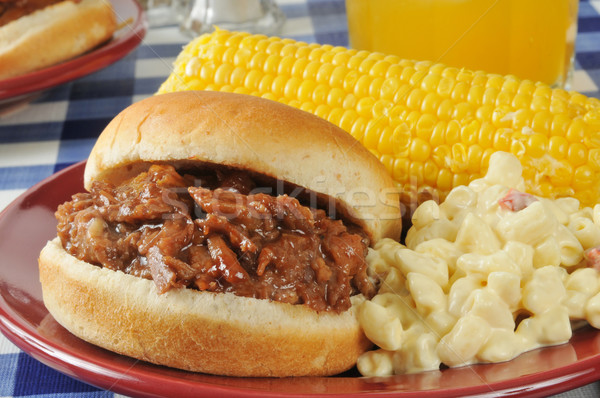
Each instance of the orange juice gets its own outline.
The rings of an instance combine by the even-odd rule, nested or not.
[[[569,72],[573,54],[576,31],[578,0],[346,0],[350,46],[357,49],[383,52],[414,60],[431,60],[451,66],[502,74],[512,74],[521,78],[544,82],[556,86],[563,86]]]

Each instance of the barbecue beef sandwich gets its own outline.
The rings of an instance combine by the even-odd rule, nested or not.
[[[155,96],[129,106],[110,122],[97,140],[85,168],[84,183],[88,192],[77,194],[57,209],[58,237],[48,243],[40,254],[39,265],[44,303],[56,320],[76,336],[112,351],[160,365],[213,374],[237,376],[271,376],[334,375],[351,368],[360,354],[370,347],[356,319],[353,305],[376,292],[368,273],[365,257],[369,246],[383,237],[399,238],[401,227],[398,192],[382,164],[347,133],[316,116],[282,104],[252,96],[213,92],[188,91]]]

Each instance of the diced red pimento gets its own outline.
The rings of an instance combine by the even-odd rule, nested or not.
[[[516,212],[521,210],[527,207],[532,203],[538,200],[536,197],[530,194],[521,192],[515,189],[511,188],[503,198],[498,201],[500,206],[505,209]]]
[[[596,247],[588,249],[584,253],[584,258],[588,266],[593,268],[598,271],[600,271],[600,247]]]

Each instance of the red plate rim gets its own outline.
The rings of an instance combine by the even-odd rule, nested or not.
[[[394,389],[396,377],[384,378],[341,377],[327,378],[295,378],[300,383],[292,384],[294,379],[249,379],[202,375],[152,365],[114,354],[83,342],[78,343],[90,348],[82,349],[48,337],[37,330],[34,324],[9,303],[4,295],[0,295],[0,331],[11,341],[25,352],[41,362],[65,374],[95,386],[125,395],[163,397],[173,396],[192,397],[200,395],[230,397],[238,396],[249,397],[298,397],[303,396],[340,397],[393,396],[409,398],[417,397],[438,398],[444,397],[491,396],[517,396],[540,397],[576,388],[600,378],[600,332],[589,328],[576,332],[570,342],[559,346],[542,348],[522,355],[531,355],[537,361],[536,353],[557,353],[562,356],[561,350],[573,350],[582,342],[593,347],[594,354],[554,368],[536,371],[516,377],[466,386],[455,385],[442,388],[428,389]],[[80,162],[61,171],[40,182],[22,194],[0,213],[0,222],[36,202],[35,194],[41,192],[50,185],[57,184],[67,178],[81,180],[85,162]],[[474,378],[483,367],[490,369],[498,366],[511,367],[511,362],[442,370],[454,374],[472,371]],[[327,379],[333,384],[324,383],[324,391],[310,389],[311,385]],[[342,387],[346,384],[352,384],[345,392],[336,392],[332,386]],[[0,287],[7,282],[0,277]],[[286,392],[287,382],[293,387]],[[37,278],[37,274],[29,277]]]

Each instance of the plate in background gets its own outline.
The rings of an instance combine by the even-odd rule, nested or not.
[[[88,52],[77,57],[49,67],[23,75],[3,80],[0,80],[0,104],[24,99],[33,93],[54,87],[97,71],[121,59],[134,49],[141,42],[147,31],[147,23],[144,12],[136,0],[111,0],[120,28],[116,31],[111,40]]]

